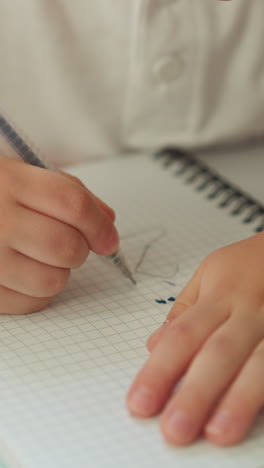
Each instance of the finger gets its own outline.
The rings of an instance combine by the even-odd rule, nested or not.
[[[4,287],[0,285],[0,315],[16,315],[32,313],[41,310],[46,307],[51,300],[51,297],[39,298],[31,297],[17,292]]]
[[[69,179],[70,179],[82,187],[89,192],[89,193],[110,218],[114,223],[115,220],[115,213],[113,209],[102,200],[90,191],[81,180],[74,176],[63,171],[59,171],[63,176]]]
[[[263,370],[264,356],[264,339],[253,353],[250,358],[241,371],[240,375],[236,379],[225,397],[206,426],[206,436],[213,442],[219,445],[232,445],[241,441],[246,435],[260,411],[264,408],[264,374]]]
[[[168,327],[170,322],[181,315],[189,307],[195,304],[199,296],[200,283],[203,271],[203,264],[201,264],[194,274],[191,279],[178,296],[174,304],[165,321],[162,326],[155,331],[149,338],[147,342],[147,347],[150,352],[152,352],[154,348],[166,331]]]
[[[11,249],[9,249],[1,256],[0,275],[0,285],[28,296],[43,298],[53,296],[63,289],[70,276],[70,271],[69,269],[50,266],[39,262]]]
[[[127,400],[127,405],[132,414],[142,417],[148,417],[158,413],[164,405],[168,398],[174,386],[185,371],[194,355],[208,337],[225,319],[224,315],[207,307],[198,304],[188,308],[188,310],[177,319],[172,321],[166,332],[153,351],[142,370],[138,374],[128,393]]]
[[[102,255],[106,255],[110,254],[117,249],[119,240],[116,229],[111,219],[89,194],[87,190],[73,181],[63,176],[50,171],[15,161],[16,165],[15,166],[13,161],[7,163],[10,167],[7,175],[13,195],[18,202],[26,207],[56,219],[72,226],[80,231],[86,239],[90,247],[94,252]],[[18,172],[16,164],[20,164]]]
[[[15,209],[8,242],[10,247],[26,256],[48,265],[66,268],[77,268],[84,262],[89,253],[89,247],[83,235],[76,229],[66,224],[28,209],[19,204]]]
[[[199,352],[197,356],[194,360],[182,384],[176,393],[171,399],[161,418],[161,429],[166,439],[171,443],[179,445],[184,445],[189,443],[195,439],[200,433],[208,417],[214,406],[230,384],[261,338],[261,332],[260,327],[255,326],[255,328],[246,320],[241,321],[235,318],[228,321],[213,334]]]

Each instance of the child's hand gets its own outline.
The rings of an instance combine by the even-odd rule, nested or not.
[[[78,180],[70,176],[56,174],[44,169],[37,168],[24,163],[6,158],[0,158],[0,314],[14,314],[34,312],[45,306],[55,294],[62,290],[70,275],[70,269],[79,267],[86,260],[90,249],[99,254],[106,255],[111,253],[118,247],[118,236],[113,223],[115,215],[111,209],[87,190]]]
[[[132,414],[141,417],[149,417],[158,413],[163,409],[161,417],[161,429],[167,441],[179,445],[187,444],[194,441],[203,430],[207,438],[219,445],[229,445],[239,442],[246,434],[260,410],[264,407],[264,232],[255,236],[220,249],[209,255],[201,264],[191,280],[178,297],[168,317],[168,321],[149,338],[148,345],[151,354],[147,362],[136,378],[128,394],[127,403]],[[182,375],[186,374],[174,394],[170,394]]]

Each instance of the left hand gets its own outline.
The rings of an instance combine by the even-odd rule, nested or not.
[[[219,445],[232,445],[241,441],[251,427],[259,412],[264,406],[264,232],[247,239],[222,248],[212,253],[201,263],[193,277],[178,297],[164,325],[151,336],[148,342],[148,348],[151,353],[146,363],[133,382],[127,397],[127,405],[132,414],[139,417],[149,417],[161,413],[161,430],[166,440],[176,445],[185,445],[191,443],[203,432],[207,438]],[[173,394],[172,391],[184,374],[184,377]]]

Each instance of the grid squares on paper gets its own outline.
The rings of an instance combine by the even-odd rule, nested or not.
[[[154,300],[176,296],[187,281],[200,261],[207,253],[225,242],[231,242],[241,236],[241,227],[224,213],[217,215],[214,206],[206,204],[188,187],[177,189],[177,184],[150,164],[145,167],[156,190],[147,192],[144,204],[141,199],[145,193],[146,177],[128,170],[132,182],[137,183],[138,193],[128,187],[128,203],[131,208],[128,218],[119,195],[123,189],[118,185],[112,201],[124,223],[120,228],[123,238],[123,247],[133,270],[145,248],[160,231],[157,220],[165,231],[153,248],[146,251],[145,261],[136,275],[139,284],[135,288],[111,266],[92,255],[87,264],[74,273],[67,289],[57,297],[45,312],[25,317],[0,317],[0,324],[0,396],[0,435],[7,440],[25,468],[70,468],[74,466],[104,468],[120,466],[146,468],[156,466],[175,467],[176,458],[182,468],[210,465],[211,455],[221,468],[248,468],[249,455],[252,450],[259,461],[263,457],[260,432],[256,429],[257,438],[249,441],[243,452],[234,449],[228,456],[207,446],[196,446],[185,455],[173,450],[165,449],[159,434],[156,421],[141,423],[129,418],[124,407],[125,393],[135,374],[147,356],[145,345],[146,339],[163,321],[171,307],[170,303],[159,305]],[[108,179],[108,171],[100,174],[102,197],[108,200],[105,183]],[[196,216],[195,221],[185,214],[192,209]],[[166,208],[160,199],[160,192],[168,202]],[[90,171],[91,180],[98,178]],[[126,183],[126,173],[120,183]],[[243,235],[251,232],[245,228]],[[209,218],[214,223],[206,223]]]

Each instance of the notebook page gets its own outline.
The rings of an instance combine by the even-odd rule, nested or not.
[[[125,159],[80,166],[72,170],[99,196],[106,200],[116,211],[123,249],[138,283],[136,288],[111,265],[92,254],[84,266],[73,273],[68,286],[44,312],[24,317],[0,316],[0,453],[11,468],[91,468],[142,467],[191,468],[205,466],[212,468],[263,468],[264,418],[260,416],[249,439],[237,448],[219,449],[202,440],[187,449],[168,448],[161,437],[158,426],[158,419],[139,421],[129,416],[124,405],[125,394],[135,374],[147,357],[144,341],[163,321],[172,304],[168,299],[175,297],[188,280],[203,257],[216,248],[252,234],[252,227],[240,224],[239,219],[231,216],[208,201],[191,186],[174,177],[174,169],[162,170],[159,162],[153,162],[150,157],[140,156]]]
[[[264,165],[264,144],[260,142],[256,142],[253,146],[248,144],[240,148],[234,147],[224,148],[216,150],[209,150],[198,155],[201,160],[215,169],[222,175],[232,180],[237,185],[243,187],[244,190],[263,203],[264,203],[264,191],[263,187]]]

